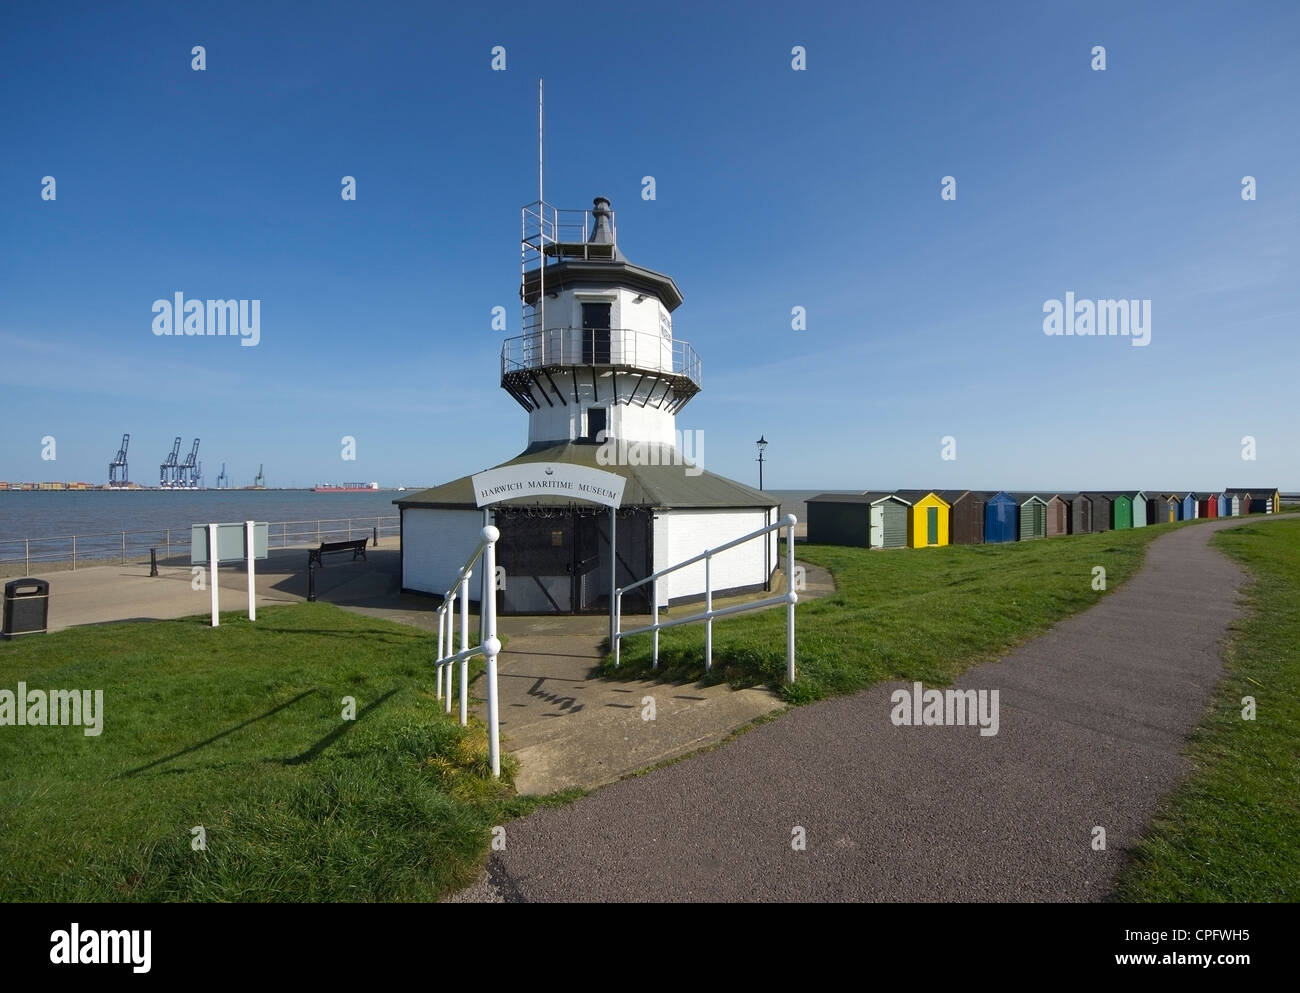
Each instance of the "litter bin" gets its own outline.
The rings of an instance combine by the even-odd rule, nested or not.
[[[36,633],[45,633],[47,629],[49,582],[34,578],[22,578],[5,583],[3,609],[3,622],[0,633],[7,637]]]

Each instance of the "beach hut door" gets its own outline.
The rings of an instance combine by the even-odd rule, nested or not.
[[[884,537],[883,506],[873,504],[870,508],[869,529],[869,538],[870,548],[883,548]]]

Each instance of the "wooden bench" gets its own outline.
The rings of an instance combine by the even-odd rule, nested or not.
[[[356,540],[322,542],[318,549],[309,549],[309,570],[313,562],[318,564],[323,568],[322,556],[326,554],[342,553],[352,550],[354,562],[359,554],[364,561],[366,557],[365,551],[368,539],[364,538]]]

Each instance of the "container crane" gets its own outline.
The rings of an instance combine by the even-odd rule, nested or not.
[[[176,436],[171,452],[160,466],[160,476],[159,487],[164,488],[170,488],[175,484],[177,472],[179,452],[182,440],[180,436]]]
[[[197,457],[200,439],[196,438],[193,443],[192,447],[185,460],[179,467],[175,484],[181,488],[193,489],[198,488],[201,475],[201,471],[198,466]]]
[[[109,465],[110,478],[109,487],[124,487],[129,485],[127,458],[127,453],[130,437],[129,433],[124,433],[119,451]],[[121,480],[118,479],[117,475],[119,468],[121,472]]]

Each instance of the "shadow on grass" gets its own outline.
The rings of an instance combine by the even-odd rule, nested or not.
[[[257,722],[266,719],[291,706],[317,691],[313,689],[306,691],[260,715],[242,722],[205,740],[136,768],[119,774],[115,778],[129,778],[185,755],[192,753]]]
[[[327,735],[307,750],[294,757],[275,760],[266,760],[286,766],[292,766],[304,764],[315,759],[327,748],[348,731],[353,724],[360,720],[368,713],[377,708],[399,691],[395,687],[360,709],[355,719],[343,721],[337,729]]]

